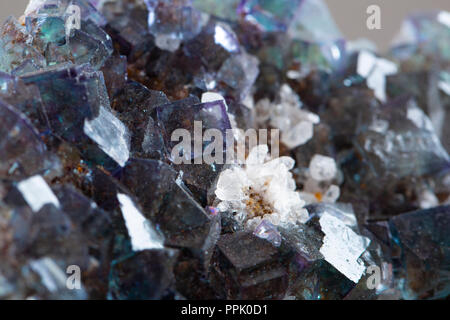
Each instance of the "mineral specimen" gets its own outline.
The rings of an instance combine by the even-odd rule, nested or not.
[[[22,18],[9,17],[0,27],[0,174],[0,299],[443,299],[448,299],[450,260],[450,125],[450,13],[443,11],[414,15],[406,20],[389,53],[383,54],[364,42],[346,42],[322,0],[31,0]],[[280,131],[269,141],[263,134]],[[260,132],[254,139],[247,133]]]

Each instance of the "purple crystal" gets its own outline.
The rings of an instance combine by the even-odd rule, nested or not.
[[[219,173],[223,165],[226,154],[227,130],[231,129],[231,125],[223,101],[218,101],[199,104],[197,98],[192,97],[163,106],[157,108],[157,116],[158,122],[163,134],[165,146],[170,160],[175,163],[175,168],[183,172],[183,179],[196,195],[204,201],[206,197],[206,190],[213,182]],[[222,155],[222,160],[211,164],[202,160],[206,150],[213,141],[207,142],[203,141],[203,133],[209,129],[213,129],[218,130],[222,136],[222,146],[218,145],[215,151],[217,154]],[[186,130],[184,132],[190,135],[191,140],[186,142],[191,148],[185,148],[184,144],[180,146],[180,141],[173,141],[173,134],[180,130]]]
[[[52,163],[52,157],[47,153],[47,149],[36,130],[25,116],[11,106],[7,104],[0,99],[0,117],[5,121],[4,125],[0,127],[0,157],[2,160],[0,164],[0,174],[1,178],[30,176],[39,173],[43,173],[58,162]]]
[[[390,220],[389,225],[392,236],[392,246],[400,246],[402,254],[399,272],[404,273],[406,281],[401,284],[404,299],[431,298],[438,299],[448,296],[450,289],[449,284],[447,280],[449,248],[448,244],[450,240],[447,228],[450,223],[450,206],[446,205],[426,210],[421,210],[396,216]]]
[[[165,245],[206,250],[214,245],[219,230],[218,219],[210,216],[204,210],[194,199],[182,184],[176,182],[178,173],[167,165],[159,161],[151,160],[131,160],[123,170],[121,181],[137,198],[142,207],[144,216],[150,220],[164,235],[166,239]]]
[[[255,57],[245,53],[243,53],[230,57],[224,62],[217,75],[218,80],[223,82],[231,89],[231,93],[242,100],[247,96],[259,73],[258,67],[259,63],[258,59]],[[225,92],[228,92],[229,88],[224,88]]]
[[[172,270],[176,260],[177,255],[177,251],[172,249],[164,249],[162,250],[147,250],[117,259],[112,263],[108,296],[112,299],[116,299],[125,300],[129,299],[134,300],[148,300],[163,299],[166,290],[174,283]]]
[[[399,38],[386,56],[363,42],[345,42],[323,0],[32,0],[20,20],[10,17],[0,28],[0,255],[0,299],[402,299],[448,299],[448,237],[450,189],[450,128],[447,124],[450,112],[449,34],[450,12],[440,11],[412,16],[405,21]],[[227,163],[234,144],[253,139],[249,130],[243,140],[239,129],[264,129],[271,137],[271,159],[260,163]],[[314,132],[307,144],[294,148],[283,139],[275,146],[270,126],[302,127],[303,117],[314,120]],[[318,156],[332,157],[337,169],[332,180],[320,181],[310,161]],[[276,201],[285,190],[296,205],[295,210]],[[310,217],[304,222],[284,223],[306,209]],[[337,202],[325,202],[327,190],[341,190]],[[273,166],[281,170],[278,176],[267,179]],[[79,269],[81,282],[67,275]],[[378,267],[381,273],[381,283],[373,280]],[[259,132],[258,143],[265,144],[264,131]],[[256,227],[245,220],[260,219]],[[283,155],[276,160],[273,146]]]
[[[31,36],[26,31],[24,27],[19,24],[20,23],[11,16],[0,28],[0,71],[10,72],[21,66],[23,60],[29,59],[32,60],[35,65],[42,67],[46,65],[45,59],[38,50],[27,43],[27,39]],[[19,41],[15,40],[19,38]]]
[[[205,19],[199,11],[190,6],[189,1],[185,0],[177,0],[169,2],[162,0],[146,0],[146,4],[149,11],[148,20],[148,24],[150,32],[155,38],[155,42],[158,47],[165,50],[172,51],[176,51],[183,40],[187,40],[193,37],[199,33],[203,25]]]
[[[281,236],[276,227],[269,222],[265,220],[263,220],[256,228],[253,234],[258,237],[266,240],[273,244],[275,247],[279,247],[281,244],[282,239]]]
[[[439,140],[429,119],[413,100],[399,98],[378,110],[373,110],[371,115],[362,122],[357,130],[359,134],[357,139],[359,148],[368,157],[372,169],[378,174],[385,173],[391,173],[401,177],[412,175],[417,176],[438,172],[446,167],[450,161],[449,156]]]
[[[224,298],[233,299],[247,299],[251,297],[258,299],[279,299],[283,297],[287,288],[287,271],[283,262],[283,258],[274,246],[269,242],[259,238],[249,233],[241,232],[224,235],[219,239],[214,259],[214,265],[215,269],[213,275],[219,283],[223,283],[221,287],[224,294]]]

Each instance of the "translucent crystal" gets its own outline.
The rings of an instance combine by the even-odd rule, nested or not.
[[[58,266],[54,261],[48,258],[44,258],[40,260],[31,261],[30,265],[33,270],[41,276],[42,281],[49,291],[54,292],[65,287],[66,277],[64,273]]]
[[[66,0],[62,0],[57,3],[50,1],[42,3],[30,3],[29,7],[31,11],[26,13],[25,22],[27,30],[33,38],[33,44],[45,57],[48,65],[52,65],[65,62],[72,61],[79,63],[90,63],[92,67],[99,69],[112,53],[112,42],[110,37],[98,26],[106,24],[104,19],[88,1],[82,0],[76,0],[72,1]]]
[[[291,9],[298,7],[301,1],[297,0],[293,1],[270,1],[246,0],[241,3],[239,10],[241,14],[245,14],[246,20],[256,24],[265,31],[285,31],[294,16],[295,10]]]
[[[80,229],[86,239],[88,239],[89,246],[95,250],[95,253],[91,255],[96,258],[105,257],[105,258],[109,255],[107,249],[102,245],[106,242],[110,241],[114,232],[116,231],[113,226],[111,217],[109,212],[103,210],[91,199],[82,194],[82,193],[70,184],[54,186],[52,189],[59,201],[61,208],[70,218],[73,224],[76,224]],[[101,265],[96,270],[104,270],[107,266]]]
[[[59,161],[55,159],[48,153],[45,145],[32,125],[26,117],[11,106],[2,102],[0,98],[0,117],[5,121],[4,125],[0,127],[0,157],[2,160],[0,163],[0,175],[3,177],[10,177],[25,178],[35,174],[43,173],[52,167],[57,168]]]
[[[60,205],[58,200],[43,178],[40,176],[34,176],[30,178],[22,181],[18,183],[17,187],[21,193],[25,200],[32,209],[35,212],[39,211],[45,204],[53,204],[57,207],[61,206]]]
[[[48,257],[47,257],[31,261],[30,266],[33,271],[40,276],[42,282],[48,291],[52,293],[61,297],[65,294],[69,296],[66,298],[79,299],[86,299],[86,293],[83,287],[74,291],[70,295],[67,286],[67,276],[65,272],[55,263],[55,261]],[[68,293],[64,293],[65,290]]]
[[[203,25],[206,21],[205,16],[189,5],[188,1],[182,0],[177,0],[169,4],[167,2],[158,0],[146,0],[147,7],[149,11],[148,20],[149,30],[155,37],[155,42],[158,47],[165,50],[172,51],[177,50],[182,41],[190,39],[199,33]]]
[[[163,92],[151,90],[138,82],[128,81],[114,97],[112,101],[112,108],[117,112],[117,116],[129,129],[134,128],[131,137],[131,152],[144,152],[151,157],[161,157],[163,152],[163,147],[162,134],[160,130],[156,125],[156,121],[150,116],[157,107],[169,103],[169,100]]]
[[[337,201],[340,195],[340,191],[341,192],[339,187],[335,185],[331,185],[327,190],[325,193],[323,197],[323,201],[333,203]]]
[[[196,82],[200,83],[204,83],[209,90],[215,88],[217,84],[215,72],[219,69],[230,56],[238,54],[242,51],[237,35],[229,25],[215,19],[211,18],[198,35],[185,43],[183,47],[183,53],[189,58],[193,68],[193,72],[197,74],[196,78]]]
[[[194,7],[200,10],[221,18],[228,20],[237,20],[239,16],[238,15],[238,10],[242,1],[240,0],[227,0],[218,2],[215,0],[191,0]]]
[[[392,236],[392,245],[399,246],[402,251],[400,267],[398,271],[405,275],[407,275],[400,285],[404,299],[414,299],[419,297],[426,298],[442,298],[448,296],[450,289],[448,281],[448,251],[449,234],[446,229],[449,223],[449,219],[450,215],[449,206],[439,206],[434,208],[407,213],[395,217],[390,220],[389,225]]]
[[[104,82],[103,76],[99,73],[94,71],[88,66],[58,65],[51,69],[30,74],[22,78],[26,84],[35,84],[39,89],[43,102],[45,111],[49,119],[50,125],[53,131],[69,141],[79,142],[83,134],[84,119],[93,119],[98,115],[100,106],[109,108],[109,100]]]
[[[309,0],[307,1],[301,1],[295,12],[295,15],[289,28],[288,32],[292,37],[311,42],[319,41],[323,42],[327,42],[342,38],[342,35],[333,18],[331,15],[325,2],[321,0]]]
[[[222,81],[229,86],[232,90],[238,92],[237,96],[243,99],[247,96],[259,73],[258,67],[259,63],[258,59],[255,57],[245,53],[240,53],[242,54],[232,56],[226,60],[220,69],[217,75],[217,80]]]
[[[288,49],[289,58],[291,59],[292,69],[289,75],[291,78],[299,81],[308,77],[310,71],[319,70],[328,74],[334,70],[341,70],[346,64],[346,44],[344,40],[340,39],[330,42],[321,43],[319,42],[309,42],[296,39],[292,40]],[[302,65],[302,70],[296,70],[299,63]]]
[[[354,230],[359,225],[356,218],[355,213],[351,204],[339,203],[332,204],[322,203],[314,203],[316,204],[311,204],[306,207],[312,216],[317,216],[319,217],[326,213],[332,215],[338,219],[346,225],[350,227]]]
[[[376,121],[385,120],[389,125],[386,131],[381,133],[373,130],[373,126],[367,129],[361,130],[358,139],[358,143],[367,154],[370,159],[372,167],[378,174],[390,172],[398,176],[405,176],[410,175],[419,176],[423,174],[439,171],[449,162],[449,157],[436,135],[429,119],[418,107],[414,100],[397,99],[396,101],[391,102],[391,105],[375,113],[361,123],[366,123],[370,124]]]
[[[96,5],[99,4],[94,2],[97,0],[58,0],[57,2],[54,0],[30,0],[26,8],[24,13],[25,17],[32,16],[37,13],[46,14],[56,14],[71,13],[67,10],[70,5],[75,5],[80,8],[81,18],[86,21],[90,20],[100,26],[104,26],[106,22],[102,15],[96,10]]]
[[[226,107],[226,102],[224,98],[221,94],[213,92],[206,92],[202,94],[201,102],[203,103],[219,101],[223,101]],[[228,109],[227,107],[226,109]]]
[[[269,222],[265,220],[263,220],[256,228],[253,233],[255,235],[272,243],[275,247],[279,247],[281,245],[281,241],[282,241],[281,235],[276,228],[276,227]]]
[[[378,58],[373,54],[367,51],[363,51],[359,53],[358,59],[357,70],[358,74],[367,79],[367,84],[369,88],[373,89],[377,98],[384,102],[386,101],[386,76],[392,75],[397,73],[398,69],[395,63],[385,59]]]
[[[183,247],[201,249],[206,251],[215,243],[218,232],[217,218],[209,215],[204,210],[195,200],[182,183],[176,183],[178,173],[163,162],[152,160],[139,160],[129,161],[123,171],[123,176],[121,180],[128,189],[137,197],[139,205],[141,206],[144,217],[150,220],[157,229],[161,231],[165,238],[165,245],[173,245],[179,247]]]
[[[29,44],[30,36],[25,29],[15,18],[11,17],[0,27],[0,71],[8,72],[8,73],[19,67],[25,59],[30,59],[37,66],[41,68],[46,65],[45,59],[40,52]]]
[[[336,163],[333,158],[328,157],[320,155],[315,155],[311,160],[309,167],[310,173],[312,178],[318,181],[324,181],[333,179],[337,173],[337,168]]]
[[[448,24],[449,11],[434,11],[432,12],[414,14],[407,18],[402,24],[400,32],[393,40],[393,54],[402,60],[408,59],[412,59],[415,66],[423,65],[423,59],[416,59],[418,55],[425,55],[438,62],[448,63],[450,56],[450,51],[448,45],[448,41],[450,38],[450,28]]]
[[[170,287],[173,282],[173,268],[179,253],[173,249],[156,249],[154,250],[146,250],[123,257],[113,261],[109,278],[109,287],[108,298],[113,299],[126,300],[124,299],[137,300],[162,299],[166,290]]]
[[[84,127],[84,133],[99,145],[101,149],[113,159],[121,166],[123,167],[129,158],[130,146],[130,136],[128,130],[123,123],[119,120],[109,111],[103,107],[101,107],[98,116],[92,120],[85,120]]]
[[[160,249],[164,248],[163,243],[164,240],[161,237],[156,231],[150,222],[142,215],[128,196],[124,194],[118,194],[118,199],[121,205],[122,212],[128,231],[134,251],[140,251],[148,249]]]
[[[44,132],[50,129],[47,117],[45,113],[40,93],[37,87],[33,85],[27,85],[18,77],[0,73],[0,86],[4,89],[0,91],[0,98],[14,107],[25,115],[39,132]]]
[[[221,286],[219,291],[225,298],[232,299],[242,299],[253,297],[258,299],[269,298],[281,298],[285,294],[287,287],[287,274],[285,266],[283,264],[283,258],[274,246],[269,242],[249,233],[243,232],[238,232],[221,236],[218,242],[217,249],[214,256],[214,268],[213,273],[218,277],[219,283],[225,283],[225,287]],[[249,270],[257,270],[257,272],[252,272]],[[270,290],[264,289],[270,286]]]
[[[113,51],[111,38],[101,29],[91,22],[83,23],[81,30],[75,29],[68,40],[68,45],[74,60],[77,64],[89,63],[94,69],[100,69],[104,64],[112,53]]]
[[[10,17],[0,28],[0,254],[0,299],[314,299],[444,299],[448,297],[448,218],[450,198],[450,72],[450,14],[444,10],[409,16],[388,55],[377,55],[375,46],[363,40],[345,42],[323,0],[32,0],[19,20]],[[81,290],[69,290],[66,278],[75,265],[81,270]],[[258,141],[247,140],[249,129],[270,130],[271,150],[260,130]],[[381,268],[381,282],[374,281],[375,267]]]
[[[24,12],[24,13],[26,16],[34,12],[36,12],[49,0],[30,0]]]
[[[320,219],[320,225],[325,235],[323,244],[320,250],[326,260],[353,282],[357,283],[365,271],[365,267],[358,259],[370,244],[370,239],[358,235],[337,218],[325,212]]]
[[[130,62],[135,61],[147,51],[154,47],[153,39],[148,29],[148,12],[143,1],[134,1],[130,2],[118,1],[105,3],[101,1],[97,6],[105,16],[108,23],[105,27],[105,29],[114,41],[120,53],[128,58]]]
[[[183,171],[183,179],[188,186],[192,186],[191,190],[199,197],[205,197],[207,188],[211,186],[225,163],[227,147],[227,131],[231,126],[224,101],[220,100],[204,103],[200,103],[197,97],[191,97],[165,105],[161,106],[157,108],[157,120],[162,131],[165,145],[170,160],[175,164],[177,169]],[[203,140],[203,133],[209,129],[214,129],[217,134],[221,136],[217,141],[211,141]],[[178,137],[174,139],[173,135],[180,131],[181,128],[185,134],[189,134],[189,140],[185,137]],[[207,158],[209,148],[210,154],[214,153],[216,157]]]

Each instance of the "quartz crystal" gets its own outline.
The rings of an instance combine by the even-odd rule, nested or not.
[[[322,0],[30,0],[22,17],[10,17],[0,25],[0,248],[0,299],[71,299],[189,299],[298,299],[303,300],[350,299],[449,299],[450,133],[450,13],[445,11],[423,12],[406,18],[388,53],[379,52],[368,40],[346,41]],[[378,269],[382,276],[378,283],[373,276]],[[68,273],[80,271],[79,281]]]

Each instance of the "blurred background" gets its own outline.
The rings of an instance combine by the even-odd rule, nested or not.
[[[353,40],[364,37],[376,43],[379,49],[383,51],[387,49],[392,39],[399,29],[402,21],[407,15],[416,12],[434,10],[440,9],[450,11],[450,0],[324,0],[328,5],[333,16],[341,30],[348,39]],[[10,15],[20,16],[23,12],[29,0],[0,0],[0,20],[3,21]],[[369,5],[378,5],[381,9],[381,30],[369,30],[366,26],[367,15],[366,11]]]

